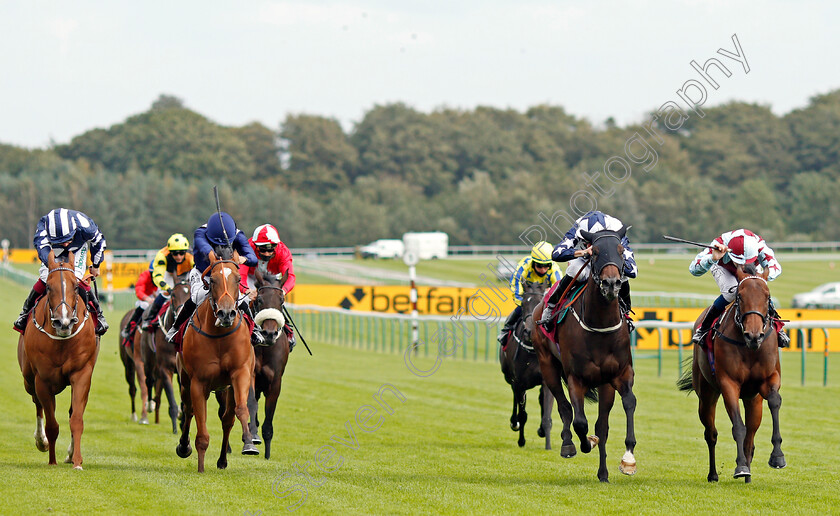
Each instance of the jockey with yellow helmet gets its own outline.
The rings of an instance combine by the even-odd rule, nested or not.
[[[545,283],[547,289],[562,278],[563,273],[557,264],[552,261],[551,256],[553,246],[545,241],[540,241],[533,246],[529,255],[520,260],[515,271],[510,280],[510,288],[513,294],[516,307],[507,318],[498,339],[502,346],[508,334],[516,325],[522,314],[522,286],[525,282],[536,283]]]
[[[159,250],[149,266],[153,285],[159,289],[158,294],[145,316],[142,323],[141,328],[147,330],[157,316],[162,306],[169,298],[177,276],[188,273],[194,266],[193,255],[189,252],[190,244],[187,238],[182,233],[175,233],[170,236],[165,247]],[[139,317],[136,312],[135,316]]]

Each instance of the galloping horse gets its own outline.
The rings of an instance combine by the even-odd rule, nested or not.
[[[628,328],[619,308],[618,296],[623,279],[624,249],[620,242],[626,231],[625,226],[618,231],[603,230],[596,233],[581,231],[582,236],[591,243],[590,274],[582,294],[567,305],[572,316],[556,327],[554,334],[555,345],[539,332],[534,332],[534,345],[537,350],[544,380],[556,398],[563,423],[561,455],[565,457],[575,454],[568,425],[574,408],[573,427],[580,440],[581,451],[588,454],[594,445],[599,445],[600,463],[597,476],[601,482],[608,482],[608,471],[606,465],[606,445],[609,427],[609,413],[614,403],[616,390],[620,393],[627,420],[625,443],[626,451],[618,468],[622,473],[632,475],[636,472],[634,422],[636,399],[632,390],[634,375]],[[584,399],[588,393],[596,388],[599,402],[599,414],[595,427],[596,436],[587,437],[588,424],[584,411]],[[561,380],[565,380],[568,387],[571,408],[563,392]],[[542,304],[535,309],[534,318],[540,318],[542,311]]]
[[[513,408],[510,420],[510,426],[513,431],[519,431],[518,445],[522,448],[525,444],[524,427],[527,420],[526,403],[526,391],[540,385],[540,403],[542,419],[538,432],[539,437],[546,437],[545,449],[550,450],[551,413],[553,406],[553,398],[543,382],[535,350],[531,343],[531,334],[535,328],[532,314],[535,307],[542,301],[545,290],[545,283],[526,282],[523,287],[522,302],[522,316],[506,340],[504,347],[500,348],[499,355],[502,373],[513,392]]]
[[[280,279],[270,274],[264,275],[258,267],[255,273],[257,296],[252,305],[255,316],[255,331],[261,331],[265,339],[265,345],[255,347],[255,371],[253,396],[249,396],[250,428],[253,438],[258,436],[258,401],[261,394],[265,395],[265,416],[262,425],[262,436],[265,442],[265,458],[270,459],[270,448],[273,435],[273,418],[281,388],[282,379],[289,356],[289,341],[284,329],[285,320],[282,310],[285,298],[282,288],[286,281],[288,274],[284,274]]]
[[[217,467],[224,470],[227,466],[227,451],[230,433],[234,420],[238,418],[242,426],[244,439],[243,454],[259,454],[252,442],[248,424],[247,398],[254,369],[254,353],[250,341],[249,329],[237,307],[237,299],[239,291],[239,254],[229,248],[219,248],[220,258],[213,251],[209,255],[210,266],[203,273],[209,277],[209,294],[207,299],[199,305],[190,320],[184,336],[182,349],[178,355],[181,395],[184,407],[184,419],[180,440],[175,452],[182,458],[188,457],[192,451],[189,443],[190,423],[195,414],[197,430],[195,445],[198,451],[198,472],[204,472],[204,457],[209,444],[209,436],[206,425],[207,413],[207,400],[211,391],[226,389],[226,410],[222,418],[223,439]]]
[[[770,466],[777,469],[784,468],[786,464],[781,448],[779,421],[781,374],[776,332],[772,323],[769,287],[767,281],[769,270],[758,273],[753,263],[736,269],[737,291],[735,300],[721,317],[713,329],[712,347],[710,351],[695,345],[691,370],[686,372],[678,383],[680,390],[687,391],[695,390],[699,399],[699,417],[705,428],[704,436],[709,450],[709,472],[707,478],[709,482],[719,481],[715,461],[715,448],[718,433],[715,424],[715,411],[718,398],[722,393],[727,413],[732,423],[737,452],[734,478],[743,477],[747,483],[751,480],[750,466],[755,452],[754,438],[762,418],[762,398],[767,400],[773,422],[772,441],[773,447],[769,461]],[[746,423],[741,419],[739,398],[743,400]],[[705,313],[697,320],[696,327],[703,319]]]
[[[83,417],[89,394],[92,375],[99,349],[99,339],[94,332],[94,323],[90,318],[87,306],[77,291],[78,282],[73,265],[74,260],[71,252],[58,263],[50,250],[47,266],[49,271],[46,282],[46,294],[37,302],[18,345],[18,360],[23,375],[25,390],[31,395],[36,407],[37,423],[35,435],[36,447],[41,451],[49,451],[49,465],[56,465],[55,444],[60,431],[55,416],[55,396],[70,384],[72,392],[70,414],[71,442],[65,462],[72,462],[75,469],[82,470],[80,442],[84,426]],[[46,429],[43,421],[46,416]]]

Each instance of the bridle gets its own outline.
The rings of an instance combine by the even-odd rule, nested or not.
[[[71,328],[80,322],[77,314],[78,296],[73,295],[75,303],[72,308],[66,300],[67,294],[65,287],[65,282],[61,280],[61,302],[55,307],[50,306],[49,296],[46,296],[46,304],[50,319],[52,328],[57,331],[59,324],[57,323],[58,319],[54,314],[57,309],[63,305],[66,305],[73,315],[71,319]],[[76,336],[82,329],[88,319],[88,312],[86,309],[84,319],[77,329],[68,336],[61,336],[52,334],[46,331],[42,325],[38,323],[37,319],[33,315],[33,322],[37,329],[51,338],[55,340],[66,340]],[[66,267],[59,266],[49,271],[47,277],[54,272],[72,272],[75,276],[75,269]]]
[[[595,284],[600,292],[602,280],[601,281],[600,273],[607,265],[614,265],[618,268],[620,275],[620,279],[622,283],[626,281],[625,270],[625,266],[626,260],[623,253],[618,253],[619,258],[619,262],[611,260],[604,263],[599,260],[601,254],[599,251],[599,255],[594,259],[590,256],[587,257],[591,269],[590,274]],[[619,244],[621,243],[621,239],[616,234],[607,234],[599,235],[592,239],[591,244],[594,248],[598,240],[605,238],[616,238]],[[596,263],[600,265],[596,272]]]
[[[745,317],[752,314],[757,315],[762,319],[765,338],[766,339],[768,327],[771,321],[772,308],[770,296],[768,294],[767,308],[767,312],[764,314],[758,311],[752,310],[741,313],[741,296],[740,292],[737,292],[735,302],[735,323],[743,335],[744,329],[743,324]],[[736,287],[739,291],[742,283],[748,280],[753,279],[760,280],[766,284],[768,283],[763,277],[755,275],[750,275],[741,279]]]
[[[236,261],[230,260],[219,260],[208,267],[204,274],[205,276],[210,275],[212,276],[213,269],[220,264],[232,264],[235,268],[239,266]],[[224,287],[224,291],[220,297],[219,301],[228,295],[233,301],[235,311],[239,314],[239,308],[237,302],[238,298],[233,296],[230,292],[227,286],[227,281],[221,283]],[[217,301],[212,294],[209,297],[213,313],[218,313],[218,305]]]

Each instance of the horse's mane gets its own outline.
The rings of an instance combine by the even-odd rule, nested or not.
[[[54,253],[54,258],[55,262],[60,263],[70,263],[69,254],[70,253],[61,253],[63,254],[56,256]]]
[[[758,273],[755,262],[751,263],[747,263],[742,267],[744,272],[751,275],[758,275]]]
[[[233,250],[231,246],[213,246],[214,253],[218,256],[217,257],[223,260],[233,260]]]

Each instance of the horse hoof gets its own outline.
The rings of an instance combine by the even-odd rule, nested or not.
[[[147,417],[143,416],[138,422],[139,424],[144,425],[149,425],[149,421]]]
[[[220,458],[217,462],[217,469],[221,469],[222,470],[227,468],[227,461],[222,461]]]
[[[68,454],[64,461],[65,464],[71,464],[73,463],[72,456]]]
[[[257,448],[252,444],[244,443],[246,444],[243,444],[242,454],[245,455],[259,455],[259,452]]]
[[[156,404],[154,400],[149,400],[147,404],[147,411],[150,412],[154,412],[156,407]]]
[[[510,427],[512,431],[519,431],[519,424],[517,421],[516,423],[512,423],[511,422]]]
[[[561,457],[566,458],[571,458],[575,456],[577,452],[576,448],[574,444],[565,444],[561,446]]]
[[[179,443],[176,447],[176,454],[181,458],[187,458],[192,454],[192,449],[190,445],[183,446]]]
[[[526,443],[525,439],[522,439],[518,440],[518,445],[521,449],[522,448],[524,447]]]
[[[81,471],[83,470],[83,467],[80,465],[76,466],[74,466],[74,470]]]
[[[539,427],[537,432],[538,436],[538,437],[543,438],[545,437],[545,432],[542,426],[540,427]]]
[[[771,457],[769,461],[769,466],[775,469],[782,469],[786,467],[786,462],[784,456],[776,457]]]
[[[45,439],[40,439],[36,433],[35,440],[35,445],[37,449],[41,452],[45,452],[48,451],[49,444],[47,440]]]
[[[255,436],[252,437],[252,443],[255,445],[261,445],[262,443],[262,441],[260,437],[255,435]]]
[[[739,466],[741,467],[737,467],[734,474],[734,478],[750,477],[751,475],[750,468],[747,466]]]
[[[136,413],[132,413],[130,418],[132,422],[136,422],[138,421],[138,417],[137,417]]]
[[[622,460],[619,466],[619,471],[624,474],[629,476],[635,474],[637,470],[635,463],[628,463]]]
[[[597,447],[600,441],[598,437],[594,435],[591,435],[587,438],[592,448]]]

